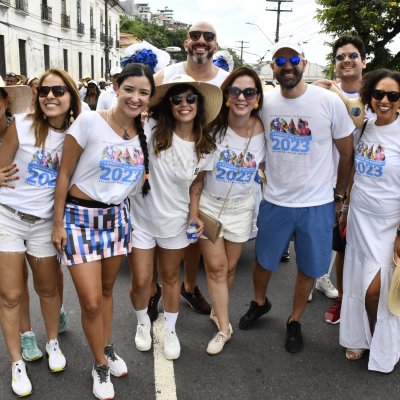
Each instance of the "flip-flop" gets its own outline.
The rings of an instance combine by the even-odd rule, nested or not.
[[[361,349],[347,348],[346,351],[346,357],[347,359],[352,361],[360,359],[363,355],[366,350],[365,349]]]

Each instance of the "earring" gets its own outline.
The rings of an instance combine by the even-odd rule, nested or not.
[[[253,109],[257,110],[259,108],[259,104],[257,102],[255,105],[254,103]]]
[[[69,121],[71,125],[74,121],[74,116],[72,108],[70,111],[70,116]]]
[[[227,108],[230,108],[230,103],[228,99],[225,104]]]

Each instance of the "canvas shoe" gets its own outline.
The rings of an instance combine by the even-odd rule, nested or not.
[[[329,277],[328,276],[324,276],[322,277],[317,279],[316,282],[315,288],[320,291],[324,293],[326,297],[334,299],[338,296],[338,291],[333,285]]]
[[[292,321],[291,323],[287,322],[287,336],[285,346],[286,350],[291,353],[296,353],[304,349],[302,334],[301,331],[301,324],[297,321]]]
[[[210,320],[215,324],[218,329],[219,331],[220,329],[219,322],[217,317],[215,313],[214,315],[213,309],[211,309],[210,316]],[[229,323],[230,336],[231,335],[233,334],[233,329],[231,323]]]
[[[340,319],[341,305],[342,299],[338,297],[334,299],[333,303],[325,313],[325,321],[330,324],[336,324],[340,323]]]
[[[93,384],[93,393],[96,398],[102,400],[109,400],[114,398],[115,394],[113,385],[110,378],[110,370],[108,366],[104,365],[95,365],[92,370]]]
[[[66,359],[59,347],[59,344],[57,338],[55,338],[46,343],[46,351],[48,359],[49,368],[51,372],[60,372],[66,369]]]
[[[182,283],[181,290],[181,295],[184,300],[188,303],[193,310],[199,313],[204,314],[210,314],[211,310],[211,308],[210,304],[206,301],[199,288],[196,286],[193,293],[187,292],[185,288],[184,283]]]
[[[135,343],[137,350],[142,351],[146,351],[150,350],[152,343],[151,330],[151,326],[144,325],[142,324],[138,324],[137,327],[135,338]]]
[[[227,335],[224,333],[220,331],[220,332],[216,333],[213,338],[208,344],[206,352],[211,355],[215,355],[219,353],[223,350],[225,343],[231,339],[231,334]]]
[[[239,324],[239,328],[243,330],[247,330],[251,328],[258,319],[260,317],[270,311],[271,307],[271,303],[269,302],[267,298],[265,298],[265,302],[264,304],[260,306],[257,302],[253,301],[251,301],[250,307],[249,309],[244,316],[240,319]]]
[[[12,389],[15,394],[19,397],[24,397],[30,395],[32,392],[32,386],[29,378],[27,374],[25,364],[23,360],[21,360],[12,363]]]
[[[176,332],[171,332],[166,329],[164,331],[164,355],[167,360],[174,360],[179,358],[180,354],[181,348],[178,337],[177,338]]]
[[[37,344],[36,339],[34,332],[30,331],[22,334],[21,333],[20,340],[22,351],[22,358],[26,361],[31,362],[42,358],[43,355]]]
[[[113,345],[107,345],[104,349],[104,354],[108,363],[109,370],[111,374],[115,377],[121,377],[127,375],[128,371],[127,366],[124,360],[116,354],[114,350]]]

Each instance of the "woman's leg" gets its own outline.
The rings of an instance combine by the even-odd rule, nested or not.
[[[20,322],[20,332],[22,333],[27,332],[32,330],[31,324],[30,311],[30,303],[28,283],[28,279],[29,273],[27,263],[25,260],[23,271],[23,296],[21,305]]]
[[[238,243],[225,240],[225,250],[228,261],[228,287],[229,293],[233,285],[236,270],[241,254],[243,247],[243,243]]]
[[[381,280],[380,271],[378,271],[368,288],[366,294],[365,301],[365,305],[368,316],[371,333],[373,336],[377,317],[377,313],[380,294]]]

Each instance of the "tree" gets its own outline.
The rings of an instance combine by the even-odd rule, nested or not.
[[[363,40],[366,46],[367,54],[371,59],[367,66],[367,70],[372,70],[381,67],[400,70],[400,51],[393,55],[388,46],[400,32],[400,1],[388,0],[316,0],[317,5],[322,7],[317,9],[316,18],[323,26],[323,32],[334,35],[334,39],[347,34],[359,35]]]

